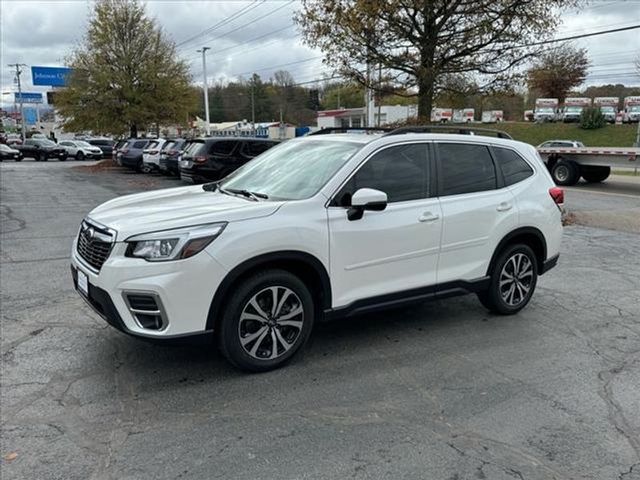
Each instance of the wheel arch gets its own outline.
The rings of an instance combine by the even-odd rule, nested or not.
[[[547,245],[543,233],[538,229],[534,227],[520,227],[504,236],[495,249],[487,270],[487,275],[491,276],[496,260],[500,254],[507,246],[520,243],[527,245],[533,250],[536,256],[538,272],[542,272],[544,263],[547,258]]]
[[[306,252],[293,250],[285,250],[259,255],[243,262],[231,270],[225,277],[217,289],[215,293],[209,309],[206,325],[207,330],[217,330],[223,304],[225,299],[236,285],[245,278],[258,271],[271,268],[285,270],[297,276],[308,286],[312,293],[318,292],[321,301],[315,306],[318,315],[331,308],[332,300],[331,285],[328,273],[322,262],[314,256]]]

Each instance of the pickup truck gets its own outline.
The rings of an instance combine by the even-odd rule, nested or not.
[[[66,149],[51,141],[46,139],[32,138],[27,138],[22,145],[15,145],[14,148],[20,151],[24,157],[29,157],[33,158],[37,161],[46,161],[51,158],[56,158],[62,161],[66,161],[67,153]]]

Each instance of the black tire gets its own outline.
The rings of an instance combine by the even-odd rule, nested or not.
[[[39,156],[39,161],[48,161],[48,158],[46,153],[41,153]]]
[[[582,167],[581,170],[582,178],[586,181],[590,183],[596,183],[601,182],[607,179],[611,172],[611,167],[606,167],[597,166],[593,167]]]
[[[220,351],[230,363],[240,369],[255,372],[269,371],[283,366],[301,349],[308,339],[313,327],[315,312],[313,299],[307,286],[296,276],[286,271],[273,269],[257,273],[247,278],[234,290],[221,313],[221,319],[217,335]],[[280,311],[286,316],[300,308],[301,312],[287,319],[278,320],[278,316],[272,317],[273,309],[272,293],[269,288],[276,288],[276,292],[280,292],[284,298]],[[265,312],[270,310],[269,318],[259,314],[257,309],[252,306],[252,300]],[[282,320],[291,323],[301,323],[301,328],[281,324]],[[273,353],[273,338],[276,338],[276,358],[269,358]],[[244,347],[241,340],[253,335],[255,340],[246,341]],[[245,317],[242,321],[243,315],[248,315],[252,318]],[[295,295],[286,294],[287,290]],[[282,339],[291,341],[283,343]]]
[[[17,162],[21,162],[22,160],[22,158],[19,158],[14,160]]]
[[[479,301],[491,312],[504,315],[511,315],[517,313],[528,304],[535,290],[538,273],[537,261],[534,252],[529,246],[522,244],[509,245],[498,257],[492,269],[490,285],[488,290],[477,294]],[[512,283],[500,284],[509,281],[502,278],[514,269],[518,258],[531,274],[519,277],[519,285]],[[528,265],[523,262],[525,257],[528,261]],[[513,299],[511,303],[508,298]]]
[[[81,161],[83,161],[85,157],[83,152],[82,151],[78,151],[76,154],[76,160]]]
[[[561,159],[554,164],[551,170],[551,175],[554,181],[557,185],[566,186],[576,185],[580,177],[580,167],[575,162],[563,160]]]

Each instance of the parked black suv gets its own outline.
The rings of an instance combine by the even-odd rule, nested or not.
[[[103,154],[102,153],[103,158],[111,158],[115,142],[112,140],[104,138],[94,138],[86,140],[91,145],[99,147],[102,150]]]
[[[150,139],[131,139],[119,152],[119,165],[131,168],[137,171],[141,171],[143,164],[143,151],[151,141]]]
[[[275,140],[236,137],[230,138],[218,137],[192,140],[186,145],[180,165],[180,175],[183,180],[194,183],[200,183],[223,178],[258,155],[278,144]]]
[[[33,158],[37,161],[46,161],[51,158],[56,158],[61,161],[65,161],[67,157],[67,153],[66,149],[47,139],[33,138],[27,138],[23,145],[16,145],[13,147],[21,152],[24,157],[29,157]]]
[[[162,150],[160,155],[159,164],[159,168],[161,172],[169,174],[179,174],[179,167],[178,162],[187,141],[179,138],[179,139],[168,140]]]

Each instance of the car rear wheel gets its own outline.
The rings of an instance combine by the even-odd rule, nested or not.
[[[78,151],[76,155],[76,160],[81,161],[83,161],[85,157],[83,152],[82,151]]]
[[[574,162],[560,159],[551,169],[551,174],[554,181],[557,185],[566,186],[576,185],[580,177],[580,167]]]
[[[222,314],[218,336],[219,346],[222,353],[232,364],[241,369],[256,372],[268,371],[282,366],[289,361],[306,342],[311,332],[314,321],[314,302],[307,286],[295,275],[283,270],[269,270],[255,274],[245,280],[232,294]]]
[[[41,153],[38,158],[40,159],[37,161],[47,161],[48,159],[46,153]]]
[[[531,248],[523,244],[517,244],[508,247],[498,258],[492,270],[490,285],[487,290],[478,294],[479,301],[489,310],[497,314],[509,315],[517,313],[528,304],[536,287],[538,274],[536,257]]]

